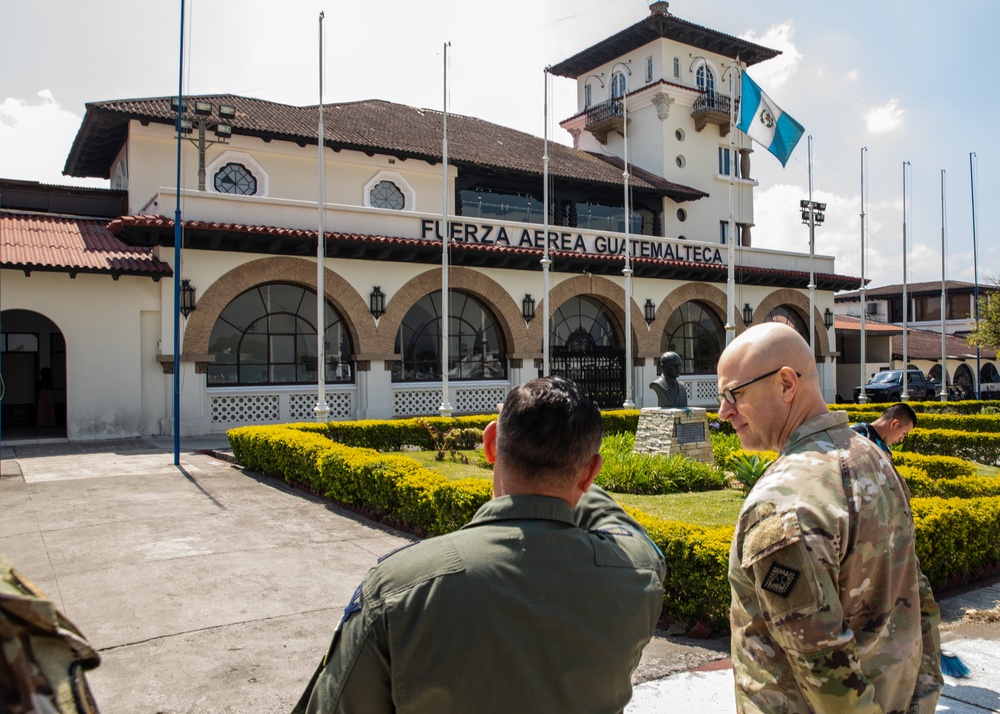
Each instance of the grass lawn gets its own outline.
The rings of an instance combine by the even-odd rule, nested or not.
[[[447,453],[442,461],[436,461],[436,451],[403,452],[403,455],[413,458],[427,468],[431,469],[453,480],[470,477],[492,479],[492,471],[477,466],[479,454],[476,450],[459,451],[470,460],[470,464],[465,464],[459,461],[453,461]]]
[[[734,526],[737,522],[744,499],[741,491],[732,489],[651,496],[613,493],[614,498],[624,505],[639,509],[649,514],[663,519],[710,526]]]
[[[978,473],[979,476],[996,476],[1000,475],[1000,467],[981,464],[977,463]]]
[[[613,493],[614,498],[622,504],[640,509],[649,514],[660,518],[709,526],[735,525],[744,500],[741,491],[732,489],[725,490],[663,495],[638,495]],[[452,460],[448,455],[441,461],[436,460],[436,451],[403,452],[426,467],[454,480],[469,477],[492,479],[492,472],[475,465],[479,454],[475,451],[463,451],[472,464],[465,464]]]

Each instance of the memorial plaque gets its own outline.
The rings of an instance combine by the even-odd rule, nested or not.
[[[675,425],[676,431],[675,435],[677,443],[681,444],[705,441],[705,423],[700,422],[698,423],[684,423]]]

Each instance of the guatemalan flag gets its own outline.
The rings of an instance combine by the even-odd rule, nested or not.
[[[785,165],[799,140],[804,132],[804,128],[794,119],[775,104],[747,74],[742,72],[742,89],[738,127],[752,139],[765,147]]]

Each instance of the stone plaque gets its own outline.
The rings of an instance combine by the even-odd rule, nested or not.
[[[705,432],[705,422],[699,423],[680,423],[676,425],[676,440],[678,444],[692,443],[706,441]]]

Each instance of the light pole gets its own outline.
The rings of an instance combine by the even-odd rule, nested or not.
[[[224,122],[231,121],[235,116],[235,108],[228,105],[218,105],[218,118],[213,120],[212,116],[216,109],[210,101],[193,100],[194,118],[182,118],[180,122],[180,131],[184,134],[191,134],[196,125],[198,132],[197,138],[186,137],[198,150],[198,191],[206,191],[206,174],[205,167],[206,147],[217,144],[227,144],[232,135],[232,125]],[[172,97],[171,102],[172,107],[176,112],[178,106],[182,106],[180,113],[183,114],[187,108],[187,103]],[[206,139],[206,130],[213,126],[216,139]]]
[[[317,422],[325,423],[329,416],[329,407],[325,397],[326,364],[325,271],[325,162],[324,154],[325,132],[323,109],[323,25],[324,13],[320,12],[318,20],[319,28],[319,92],[318,135],[318,203],[317,276],[317,400],[314,412]]]
[[[866,284],[865,277],[866,255],[865,237],[866,229],[866,185],[867,163],[867,147],[862,147],[861,155],[861,282],[859,290],[861,310],[860,319],[860,360],[861,370],[860,391],[857,403],[865,404],[869,401],[865,387],[867,381],[866,374],[866,340],[865,325],[867,308],[866,303]]]
[[[810,348],[815,355],[814,338],[814,323],[815,283],[813,265],[813,261],[815,237],[815,228],[823,223],[825,219],[826,204],[812,201],[812,179],[810,170],[810,199],[800,201],[800,205],[802,222],[809,226],[809,257],[810,275],[808,287],[809,291],[809,338]],[[810,136],[810,157],[812,145]]]
[[[624,211],[625,267],[623,268],[625,297],[625,370],[626,382],[623,408],[630,409],[636,407],[632,397],[632,361],[631,322],[632,271],[631,260],[629,182],[628,139],[628,118],[627,105],[628,83],[627,76],[631,76],[631,70],[628,66],[631,60],[617,62],[611,67],[613,96],[616,84],[615,69],[619,64],[626,71],[622,74],[621,89],[623,124],[624,163],[623,178],[624,193],[623,197]]]

